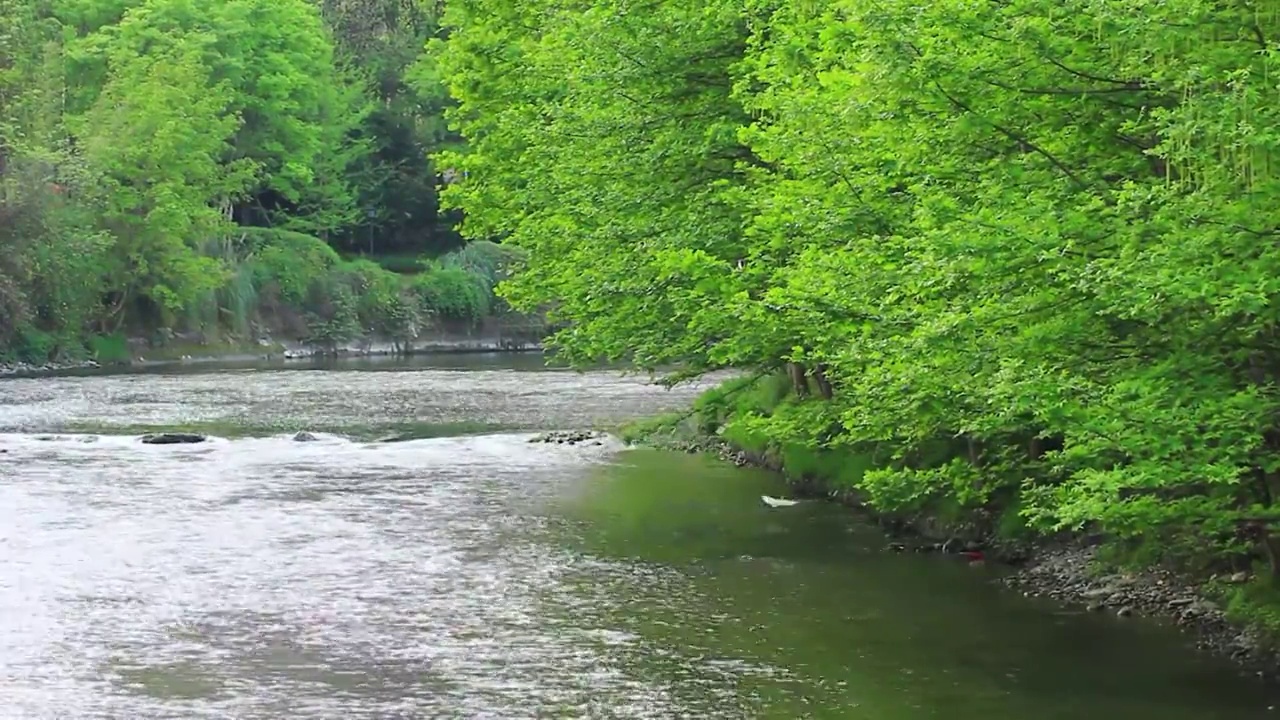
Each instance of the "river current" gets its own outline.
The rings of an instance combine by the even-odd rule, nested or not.
[[[767,509],[759,495],[785,493],[778,478],[699,457],[624,448],[616,441],[576,446],[529,443],[536,431],[602,426],[685,406],[698,387],[669,391],[618,373],[547,371],[528,357],[491,356],[329,367],[220,367],[0,381],[0,719],[638,718],[848,718],[852,720],[1246,720],[1276,716],[1269,690],[1186,648],[1187,639],[1158,625],[1076,613],[1001,591],[989,573],[946,558],[887,554],[883,537],[840,508],[819,503]],[[160,446],[139,444],[139,433],[175,427],[209,433],[206,444]],[[319,440],[295,443],[292,433],[306,430]]]

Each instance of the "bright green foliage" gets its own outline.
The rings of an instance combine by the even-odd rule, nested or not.
[[[26,360],[44,362],[52,354],[77,355],[81,331],[95,313],[100,300],[94,283],[110,239],[94,227],[94,212],[67,199],[67,195],[92,185],[99,177],[69,146],[59,122],[62,60],[58,51],[59,28],[30,3],[13,0],[0,0],[0,356],[20,356]],[[50,342],[32,342],[32,338],[51,338]]]
[[[1159,537],[1167,548],[1231,549],[1248,542],[1280,570],[1280,546],[1269,530],[1280,517],[1280,410],[1277,324],[1280,319],[1279,112],[1274,42],[1280,35],[1280,11],[1243,2],[1103,0],[915,3],[902,0],[658,0],[642,10],[609,0],[459,0],[448,7],[449,40],[435,51],[459,106],[452,115],[470,145],[440,161],[467,173],[446,199],[466,212],[471,237],[499,237],[530,252],[527,268],[504,287],[517,307],[551,306],[567,327],[556,343],[572,361],[626,357],[647,368],[674,362],[687,374],[723,366],[791,370],[797,397],[768,412],[747,413],[732,424],[775,443],[873,452],[878,465],[857,482],[871,501],[891,510],[947,503],[973,509],[1014,504],[1041,529],[1098,527],[1118,537]]]
[[[300,316],[304,319],[304,338],[331,349],[360,337],[382,337],[401,344],[414,340],[429,327],[432,318],[477,322],[488,313],[487,298],[493,293],[493,279],[452,267],[457,261],[453,254],[444,256],[441,265],[413,275],[397,274],[368,259],[343,260],[324,240],[289,231],[244,228],[239,235],[243,238],[232,262],[249,280],[251,294],[258,302],[249,315]]]
[[[574,328],[559,338],[558,349],[572,359],[630,358],[643,365],[707,359],[707,344],[690,326],[718,332],[724,320],[719,304],[727,271],[740,256],[741,214],[728,202],[746,174],[738,163],[749,156],[735,134],[748,117],[731,99],[731,66],[742,54],[747,29],[740,11],[723,2],[651,3],[641,12],[613,4],[460,0],[446,6],[451,35],[439,53],[439,67],[460,107],[453,115],[467,137],[468,150],[440,157],[440,164],[468,177],[445,194],[466,211],[464,231],[477,238],[499,237],[530,252],[526,269],[509,285],[505,296],[519,309],[534,309],[554,299],[553,317],[573,320]]]
[[[124,49],[109,59],[111,78],[90,110],[71,126],[81,139],[85,159],[105,176],[94,192],[99,193],[105,227],[119,240],[110,270],[127,294],[136,291],[172,314],[203,293],[218,287],[223,279],[217,262],[190,252],[189,242],[226,231],[225,219],[211,203],[243,194],[252,178],[251,168],[239,163],[224,165],[221,160],[239,120],[228,111],[228,86],[213,83],[199,56],[206,50],[196,41],[171,51],[140,56]]]
[[[74,43],[71,49],[85,65],[105,62],[107,82],[103,87],[87,85],[77,95],[80,101],[101,104],[113,82],[130,82],[129,72],[146,72],[150,66],[166,67],[180,60],[199,76],[185,84],[160,81],[172,97],[214,106],[221,120],[235,122],[234,127],[198,128],[211,134],[210,142],[226,142],[218,158],[230,166],[245,166],[255,173],[259,184],[292,203],[300,203],[316,179],[326,156],[337,151],[354,116],[347,107],[334,70],[332,45],[317,10],[304,0],[221,0],[212,4],[190,0],[145,0],[128,9],[118,23],[107,25]]]
[[[468,243],[461,248],[442,257],[443,267],[459,270],[471,276],[474,284],[478,284],[482,291],[480,301],[472,301],[472,306],[465,315],[474,317],[504,310],[505,304],[495,291],[498,285],[509,277],[513,271],[521,267],[527,258],[527,254],[518,247],[479,240]]]

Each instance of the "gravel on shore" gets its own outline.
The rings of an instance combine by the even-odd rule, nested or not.
[[[1221,604],[1210,596],[1201,581],[1158,568],[1129,572],[1098,573],[1095,569],[1096,548],[1070,544],[1040,548],[1030,561],[1001,580],[1005,585],[1030,597],[1045,597],[1096,612],[1110,612],[1122,617],[1141,616],[1174,623],[1194,638],[1196,647],[1232,659],[1248,669],[1271,678],[1280,677],[1280,654],[1268,647],[1257,633],[1229,620]],[[1245,583],[1251,579],[1248,573],[1240,572],[1218,580],[1233,584]]]

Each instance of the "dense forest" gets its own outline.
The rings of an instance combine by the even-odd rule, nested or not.
[[[436,203],[440,174],[428,155],[458,141],[443,124],[447,95],[424,48],[440,31],[438,1],[423,0],[0,0],[0,359],[35,362],[89,355],[113,360],[125,354],[125,337],[258,340],[267,335],[331,346],[363,334],[408,341],[438,321],[473,322],[494,308],[493,284],[515,256],[491,242],[464,244]]]
[[[443,192],[446,205],[464,212],[467,237],[500,239],[531,252],[528,266],[504,291],[518,307],[550,303],[567,328],[553,339],[559,353],[578,362],[618,359],[687,376],[722,368],[750,368],[751,377],[704,400],[708,428],[749,447],[806,448],[835,477],[882,511],[936,510],[983,518],[1010,534],[1087,531],[1106,534],[1124,551],[1210,569],[1254,559],[1280,574],[1280,232],[1280,54],[1280,4],[1240,0],[1008,0],[996,2],[875,0],[454,0],[447,4],[438,67],[456,105],[447,110],[467,145],[443,156],[467,178]]]

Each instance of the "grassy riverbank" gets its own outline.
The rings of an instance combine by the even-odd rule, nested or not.
[[[789,378],[782,374],[766,374],[734,379],[702,394],[688,410],[635,422],[619,430],[626,442],[689,452],[711,453],[737,465],[766,467],[783,473],[797,496],[832,500],[865,514],[895,539],[889,546],[897,551],[940,552],[980,551],[989,559],[1011,570],[1000,579],[1011,588],[1028,595],[1050,597],[1089,612],[1110,612],[1122,617],[1137,615],[1179,624],[1202,649],[1228,656],[1250,669],[1269,674],[1280,674],[1280,594],[1272,586],[1257,554],[1205,550],[1154,554],[1151,548],[1088,528],[1071,533],[1039,525],[1027,517],[1016,491],[980,504],[968,504],[957,494],[941,490],[889,508],[877,502],[874,488],[874,473],[901,470],[909,464],[921,469],[945,465],[963,456],[963,447],[938,438],[929,457],[898,458],[884,446],[824,446],[780,440],[768,431],[769,423],[822,402],[820,398],[797,396]]]
[[[31,368],[72,365],[88,360],[108,365],[148,361],[276,355],[341,354],[349,350],[361,354],[411,353],[418,348],[530,346],[538,344],[544,332],[540,317],[510,312],[493,290],[521,253],[492,243],[478,242],[436,258],[422,256],[394,271],[367,257],[343,258],[323,240],[297,233],[244,227],[218,260],[223,282],[193,304],[174,313],[130,305],[127,323],[111,333],[93,333],[83,326],[56,328],[30,323],[19,327],[8,343],[0,343],[0,366]]]

